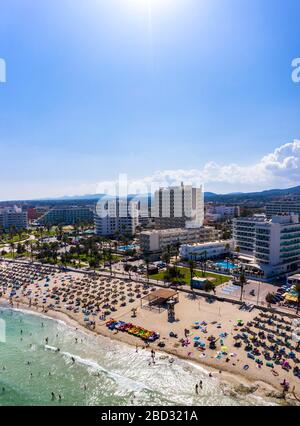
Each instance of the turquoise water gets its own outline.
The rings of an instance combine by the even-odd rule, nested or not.
[[[149,366],[149,353],[124,345],[101,336],[95,337],[71,328],[64,323],[20,311],[0,309],[0,318],[6,322],[6,343],[0,343],[0,405],[169,405],[265,405],[262,400],[247,397],[235,398],[225,395],[217,379],[208,378],[206,371],[189,363],[176,359],[171,364],[167,355],[157,354],[156,366]],[[198,397],[194,393],[195,383],[202,379],[204,384],[202,393]],[[51,391],[55,393],[55,400],[52,400]],[[63,397],[60,403],[58,399],[59,394]],[[48,336],[48,344],[44,341]],[[56,352],[56,348],[60,348],[60,352]]]
[[[220,261],[215,263],[215,265],[221,268],[225,269],[229,268],[230,269],[237,269],[238,267],[234,264],[230,262],[228,262],[228,265],[226,260],[222,261]]]
[[[123,246],[119,246],[118,249],[120,251],[126,251],[130,250],[139,249],[139,246],[137,245],[125,245]]]

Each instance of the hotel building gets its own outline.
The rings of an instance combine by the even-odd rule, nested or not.
[[[139,244],[142,252],[156,257],[160,256],[162,252],[168,248],[168,246],[173,246],[178,243],[181,244],[185,244],[198,243],[217,240],[219,237],[219,232],[212,227],[202,227],[200,228],[190,228],[170,229],[146,231],[141,232]]]
[[[296,198],[290,199],[284,199],[267,203],[266,206],[266,214],[267,218],[270,218],[275,215],[286,214],[284,213],[292,214],[290,213],[299,214],[300,216],[300,197]]]
[[[44,214],[38,219],[38,224],[44,226],[49,225],[47,226],[62,225],[73,225],[77,223],[93,223],[94,217],[94,213],[92,208],[72,206],[74,207],[58,208],[54,208],[48,211]]]
[[[1,228],[7,231],[8,230],[16,229],[16,230],[29,228],[28,227],[28,216],[26,211],[22,211],[22,209],[15,206],[16,207],[12,207],[0,209],[0,228]]]
[[[191,244],[185,244],[180,247],[180,257],[185,260],[195,260],[195,261],[203,259],[204,257],[207,259],[213,259],[228,255],[233,248],[233,240],[222,240],[220,241],[216,241],[203,243]]]
[[[202,187],[198,188],[195,188],[190,185],[184,185],[182,182],[181,186],[161,188],[154,193],[154,201],[152,211],[152,215],[155,219],[155,229],[185,228],[195,228],[203,226],[204,216],[204,204]]]
[[[96,211],[94,218],[95,228],[95,234],[102,236],[113,236],[117,233],[123,234],[134,235],[137,227],[139,224],[139,208],[138,202],[123,200],[113,198],[113,199],[102,200],[97,204]]]
[[[239,248],[240,254],[240,260],[250,269],[262,272],[265,278],[297,271],[300,265],[300,229],[299,216],[294,214],[273,216],[270,220],[264,215],[256,215],[252,217],[233,219],[233,234],[235,249]]]

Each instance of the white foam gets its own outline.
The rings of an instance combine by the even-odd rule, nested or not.
[[[126,389],[135,390],[153,390],[141,383],[112,371],[109,371],[95,361],[93,360],[83,358],[78,355],[72,354],[68,352],[62,352],[62,354],[69,359],[74,359],[77,363],[88,367],[92,369],[92,371],[101,372],[114,380],[118,383],[126,387]]]

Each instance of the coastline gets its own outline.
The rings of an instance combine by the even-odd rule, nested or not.
[[[264,401],[274,405],[298,405],[296,400],[290,393],[284,400],[279,388],[268,382],[254,379],[238,373],[232,369],[227,365],[220,365],[217,369],[209,359],[202,359],[201,362],[195,357],[189,357],[185,356],[177,350],[169,347],[156,349],[157,353],[162,355],[166,354],[179,359],[209,375],[210,372],[213,378],[218,380],[222,389],[224,394],[232,397],[244,395],[253,397]],[[101,336],[112,341],[116,341],[129,347],[138,347],[138,350],[144,350],[149,351],[151,346],[148,348],[139,341],[137,343],[137,338],[127,334],[110,332],[104,324],[95,331],[85,326],[84,322],[78,321],[66,312],[51,310],[45,312],[38,310],[39,308],[33,307],[23,301],[18,304],[18,307],[10,306],[8,298],[2,297],[0,300],[0,307],[6,308],[31,314],[62,322],[67,326],[75,330],[90,336]]]

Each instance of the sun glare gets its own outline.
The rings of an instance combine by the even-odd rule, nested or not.
[[[126,0],[129,5],[137,10],[141,10],[141,11],[149,9],[151,10],[153,9],[162,11],[163,10],[167,10],[171,4],[173,0]]]

